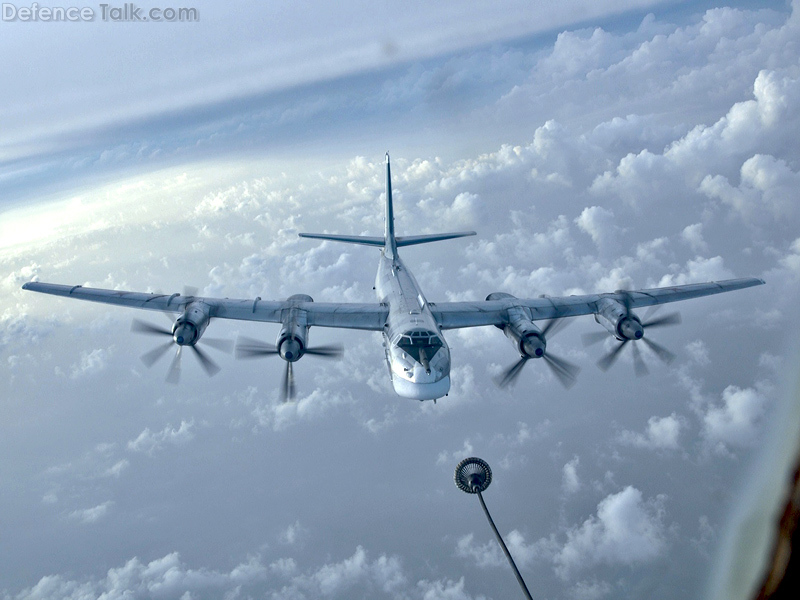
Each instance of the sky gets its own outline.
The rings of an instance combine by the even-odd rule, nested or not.
[[[465,456],[483,457],[495,472],[484,498],[530,589],[541,599],[671,598],[746,598],[755,581],[796,438],[800,272],[800,3],[501,1],[370,3],[355,0],[335,6],[325,2],[195,2],[197,22],[114,22],[100,17],[86,22],[2,21],[0,117],[0,596],[6,600],[84,598],[232,599],[377,598],[412,600],[483,600],[513,597],[520,592],[476,500],[453,485],[453,469]],[[629,351],[606,373],[594,364],[613,343],[585,348],[580,336],[601,329],[590,316],[579,318],[549,341],[549,349],[582,367],[576,386],[566,391],[540,362],[530,360],[514,388],[498,390],[492,378],[518,359],[514,349],[495,327],[445,332],[453,360],[451,394],[434,405],[398,398],[392,390],[378,334],[313,328],[311,344],[343,343],[346,352],[339,362],[307,356],[295,365],[298,401],[280,402],[281,361],[241,361],[209,349],[222,371],[210,380],[192,356],[185,356],[179,385],[165,383],[169,358],[148,369],[138,358],[160,342],[129,331],[134,317],[168,327],[164,316],[23,292],[20,285],[31,280],[129,290],[176,292],[195,285],[204,296],[281,299],[302,292],[319,301],[371,302],[376,250],[297,238],[301,231],[378,235],[382,230],[383,155],[391,152],[397,234],[475,229],[477,237],[403,249],[402,256],[431,301],[480,300],[498,290],[524,297],[602,292],[752,276],[765,278],[765,286],[678,304],[683,324],[651,333],[678,358],[668,366],[644,350],[650,375],[636,378]],[[235,340],[239,334],[274,342],[278,325],[216,321],[206,335]]]

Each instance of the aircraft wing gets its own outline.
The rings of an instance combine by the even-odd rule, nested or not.
[[[133,308],[181,313],[189,303],[198,302],[206,305],[210,318],[218,318],[279,323],[284,312],[293,308],[306,311],[308,325],[315,326],[370,330],[382,330],[388,314],[388,308],[378,303],[341,303],[266,301],[259,298],[247,299],[210,298],[177,294],[162,294],[134,292],[35,282],[23,284],[23,289],[53,295]]]
[[[388,315],[388,307],[378,303],[336,303],[276,301],[256,299],[235,299],[134,292],[35,282],[23,284],[23,289],[60,296],[127,307],[168,312],[182,312],[190,302],[201,302],[208,308],[210,317],[240,320],[280,323],[286,311],[294,307],[305,312],[309,326],[329,327],[378,331],[383,329]],[[524,299],[512,297],[486,301],[430,303],[432,314],[443,329],[450,329],[491,325],[502,325],[508,322],[508,309],[512,307],[528,308],[533,321],[598,313],[598,303],[605,298],[617,300],[633,309],[722,293],[763,284],[763,279],[745,278],[697,284],[599,294]]]
[[[430,308],[435,318],[443,329],[450,329],[491,325],[502,325],[507,323],[507,310],[512,307],[526,307],[530,312],[532,320],[538,320],[585,315],[598,312],[598,303],[605,298],[616,300],[632,309],[696,298],[761,285],[765,283],[761,278],[744,278],[713,282],[658,288],[627,291],[621,290],[611,293],[557,297],[543,297],[530,299],[514,298],[469,302],[455,302],[431,303]]]

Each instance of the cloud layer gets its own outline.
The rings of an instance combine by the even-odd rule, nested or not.
[[[124,126],[77,141],[63,132],[96,132],[117,117],[102,111],[85,124],[91,102],[40,138],[19,124],[3,151],[28,158],[3,165],[3,181],[19,203],[3,213],[0,239],[1,480],[14,482],[0,502],[0,511],[16,524],[0,552],[4,597],[498,598],[517,592],[475,501],[452,486],[452,469],[462,457],[478,454],[492,464],[496,477],[485,497],[525,576],[551,598],[670,598],[703,590],[745,465],[762,440],[778,399],[785,335],[790,335],[800,285],[799,215],[792,196],[800,172],[797,10],[714,8],[698,15],[636,15],[614,27],[571,28],[551,38],[528,38],[442,54],[443,45],[431,44],[429,58],[408,63],[409,33],[387,59],[376,45],[373,71],[340,62],[351,30],[325,56],[312,57],[361,75],[153,121],[165,94],[185,86],[176,105],[244,97],[254,91],[235,82],[250,72],[254,87],[268,79],[258,45],[242,50],[260,26],[220,51],[215,38],[195,57],[190,44],[170,69],[216,53],[221,74],[231,58],[241,59],[240,70],[193,85],[195,72],[118,107]],[[479,237],[406,250],[404,257],[432,301],[481,299],[495,290],[531,297],[763,275],[768,286],[682,304],[682,327],[655,329],[651,336],[679,356],[670,366],[643,350],[651,375],[635,378],[631,353],[606,374],[593,364],[612,344],[583,348],[580,335],[600,327],[588,317],[548,340],[549,348],[583,367],[577,386],[565,392],[539,361],[530,361],[514,389],[498,391],[491,378],[518,358],[495,328],[446,333],[453,357],[453,392],[436,405],[407,403],[392,394],[378,336],[314,329],[314,344],[341,342],[347,349],[340,363],[305,358],[295,366],[298,403],[280,403],[281,361],[237,362],[217,357],[223,371],[209,380],[195,362],[186,359],[180,386],[164,385],[165,364],[145,369],[138,357],[153,348],[129,330],[134,316],[166,323],[161,317],[35,295],[18,288],[30,278],[119,289],[176,291],[197,285],[205,295],[277,298],[308,292],[316,301],[369,301],[377,254],[368,248],[313,243],[296,235],[300,230],[376,235],[382,230],[383,151],[392,151],[397,227],[401,234],[478,229]],[[214,320],[208,335],[235,339],[239,333],[272,342],[277,327]],[[84,92],[108,100],[151,84],[132,76],[119,86],[99,81]],[[289,70],[309,57],[298,54],[281,66]],[[429,34],[446,12],[431,15]]]

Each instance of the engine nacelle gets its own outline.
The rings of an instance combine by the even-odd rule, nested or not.
[[[287,299],[292,304],[291,308],[287,309],[282,317],[282,326],[275,345],[282,359],[291,362],[295,362],[303,356],[307,344],[309,329],[306,312],[296,306],[301,303],[314,302],[312,297],[301,294],[296,294]]]
[[[521,356],[526,356],[530,358],[541,358],[546,352],[546,340],[540,329],[534,324],[527,309],[521,306],[511,306],[507,311],[508,324],[502,325],[497,325],[511,341]],[[487,296],[486,301],[507,299],[512,300],[517,298],[509,294],[502,292],[495,292]]]
[[[643,336],[644,330],[640,320],[636,315],[628,311],[624,305],[617,301],[609,298],[603,298],[598,304],[599,309],[595,316],[595,320],[605,328],[620,341],[633,340],[640,340]]]
[[[204,304],[200,302],[191,302],[185,309],[182,315],[177,318],[172,328],[173,341],[177,344],[183,346],[194,346],[199,340],[206,329],[210,319],[209,308]]]

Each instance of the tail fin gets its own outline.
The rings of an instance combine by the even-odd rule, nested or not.
[[[298,233],[300,237],[326,240],[365,245],[383,247],[386,257],[396,258],[398,247],[414,245],[468,236],[477,235],[474,231],[395,237],[390,166],[389,152],[385,154],[386,168],[385,217],[385,230],[384,237],[360,236],[329,234]]]
[[[387,150],[385,157],[386,167],[386,177],[385,200],[386,204],[385,213],[385,231],[384,240],[385,238],[384,251],[386,256],[393,258],[397,256],[397,244],[395,236],[394,223],[392,194],[390,164],[390,158]]]

